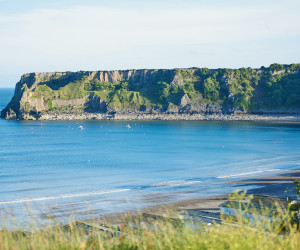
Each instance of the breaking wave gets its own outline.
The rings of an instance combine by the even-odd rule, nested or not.
[[[23,203],[30,202],[41,201],[57,199],[61,199],[79,197],[83,197],[90,196],[107,194],[114,193],[130,191],[130,189],[113,189],[115,190],[99,191],[85,193],[69,194],[68,194],[57,196],[39,197],[35,198],[31,198],[21,199],[10,201],[4,201],[0,202],[0,205],[5,204]]]
[[[225,176],[220,176],[215,178],[221,179],[230,178],[236,178],[244,176],[253,175],[266,172],[271,172],[280,171],[280,169],[273,169],[269,170],[261,170],[249,172],[242,173],[229,175]]]
[[[181,186],[185,185],[194,184],[202,182],[203,181],[191,181],[181,180],[178,180],[174,181],[170,181],[157,183],[150,185],[155,187],[164,186]]]

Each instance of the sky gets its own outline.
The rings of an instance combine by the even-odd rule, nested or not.
[[[281,63],[285,64],[300,63],[300,0],[226,0],[158,0],[26,0],[0,0],[0,87],[14,87],[23,73],[38,72],[93,70],[139,69],[195,67],[222,68],[232,68],[268,66],[273,63]]]

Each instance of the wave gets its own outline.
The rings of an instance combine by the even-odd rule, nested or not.
[[[153,186],[157,187],[162,186],[180,186],[185,185],[199,183],[203,181],[191,181],[181,180],[177,180],[175,181],[170,181],[157,183],[150,185]]]
[[[249,172],[236,174],[229,175],[225,176],[220,176],[215,178],[221,179],[230,178],[235,178],[243,176],[251,175],[261,173],[267,172],[271,172],[280,171],[280,169],[272,169],[270,170],[261,170]]]
[[[86,193],[70,194],[69,194],[58,196],[41,197],[35,198],[22,199],[10,201],[4,201],[0,202],[0,205],[6,204],[23,203],[29,202],[42,201],[56,199],[61,199],[79,197],[83,197],[97,195],[108,194],[113,193],[130,191],[130,189],[114,189],[116,190],[98,191]]]

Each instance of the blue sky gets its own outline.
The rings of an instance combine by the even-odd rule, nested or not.
[[[249,66],[254,67],[267,66],[272,63],[300,63],[300,17],[299,13],[300,5],[300,0],[270,1],[255,1],[217,0],[213,1],[189,0],[153,0],[149,1],[125,0],[67,0],[63,1],[49,0],[0,0],[0,87],[13,87],[23,73],[34,72],[91,70],[104,70],[140,68],[207,67],[211,68],[228,67],[236,68]]]

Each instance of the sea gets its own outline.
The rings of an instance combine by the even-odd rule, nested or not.
[[[113,121],[109,120],[97,121],[8,121],[0,118],[0,213],[5,218],[12,210],[16,220],[22,221],[27,215],[45,219],[49,214],[63,221],[67,220],[71,215],[76,219],[83,219],[161,204],[190,199],[226,194],[238,189],[250,189],[259,188],[259,184],[240,187],[236,182],[256,178],[263,175],[267,176],[274,175],[290,170],[298,170],[300,166],[300,125],[296,124],[202,121]],[[14,89],[0,89],[0,110],[4,108],[12,98]]]

